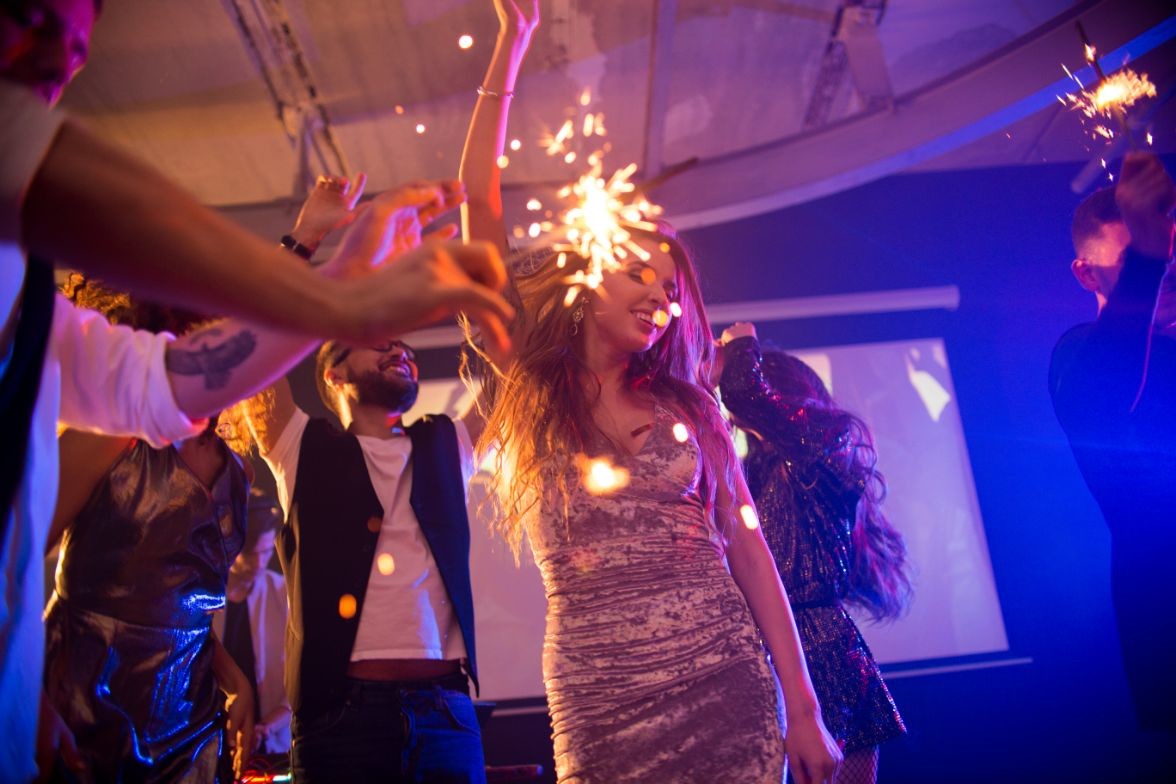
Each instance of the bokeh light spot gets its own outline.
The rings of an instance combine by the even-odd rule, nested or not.
[[[740,513],[744,526],[750,530],[753,530],[759,527],[759,521],[756,511],[752,505],[745,504],[740,507]]]

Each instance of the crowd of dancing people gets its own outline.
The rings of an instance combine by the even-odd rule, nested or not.
[[[851,613],[880,623],[902,616],[914,592],[904,541],[883,510],[886,489],[868,426],[834,399],[819,376],[796,357],[764,344],[748,322],[713,332],[689,246],[667,222],[633,235],[641,250],[569,300],[566,280],[589,263],[542,246],[520,254],[508,246],[497,161],[504,151],[513,90],[540,19],[538,0],[491,0],[500,33],[477,97],[456,180],[404,184],[361,204],[363,177],[320,176],[289,234],[275,244],[238,229],[123,152],[109,147],[53,106],[84,61],[101,0],[22,0],[0,11],[0,102],[3,106],[0,410],[3,419],[4,595],[0,613],[0,777],[7,781],[232,781],[256,754],[287,754],[294,781],[486,781],[475,699],[479,686],[466,488],[479,458],[492,453],[493,530],[516,554],[532,553],[548,597],[542,666],[559,782],[876,782],[881,746],[907,730]],[[459,311],[468,317],[463,371],[479,388],[477,403],[460,420],[437,414],[403,422],[420,389],[416,355],[401,335]],[[1145,272],[1170,255],[1171,229],[1135,218],[1171,210],[1171,182],[1152,160],[1119,185],[1129,242],[1156,234],[1127,264]],[[312,417],[298,405],[285,374],[313,353],[318,394],[333,418]],[[623,489],[600,494],[582,481],[585,461],[603,457],[629,476]],[[254,451],[274,474],[276,498],[252,490]],[[1101,298],[1116,285],[1098,265],[1074,270]],[[77,270],[57,292],[51,260]],[[425,238],[432,224],[460,207],[460,230],[451,223]],[[42,557],[51,550],[54,575],[46,603]],[[1061,357],[1062,371],[1094,350],[1079,347]],[[750,448],[741,463],[731,437],[738,427]],[[330,234],[338,250],[307,265]]]

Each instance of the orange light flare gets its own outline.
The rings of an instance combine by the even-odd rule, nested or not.
[[[758,516],[754,507],[748,504],[743,504],[739,510],[740,516],[745,527],[750,530],[754,530],[759,527],[759,521]]]
[[[615,466],[607,458],[588,458],[583,455],[577,455],[577,463],[582,473],[582,479],[585,489],[593,495],[607,495],[622,489],[629,484],[630,475],[627,469]]]

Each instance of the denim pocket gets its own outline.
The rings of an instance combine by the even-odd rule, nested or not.
[[[444,710],[452,725],[452,729],[464,731],[480,735],[480,730],[472,700],[468,695],[453,691],[441,691],[439,698]]]

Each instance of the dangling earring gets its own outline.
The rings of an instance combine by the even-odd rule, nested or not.
[[[584,317],[584,298],[580,298],[575,309],[572,313],[572,325],[571,334],[573,337],[577,335],[579,331],[579,326]]]

